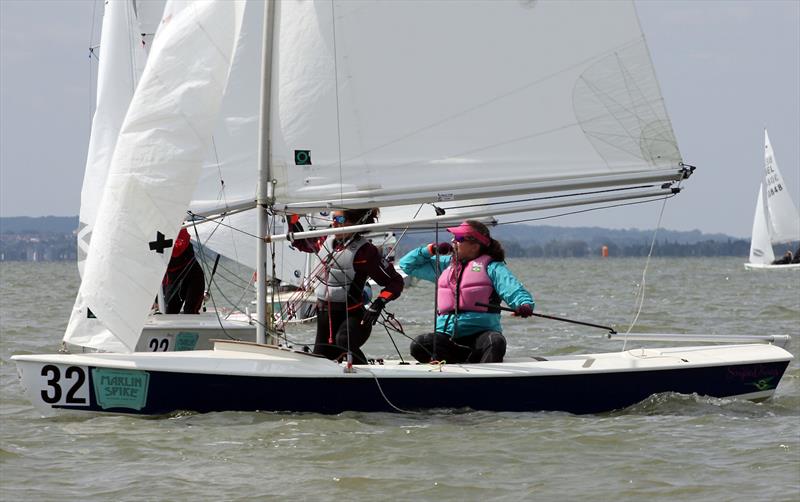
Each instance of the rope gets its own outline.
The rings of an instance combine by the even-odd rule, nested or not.
[[[376,374],[367,368],[359,368],[371,375],[374,379],[380,393],[384,400],[394,409],[399,412],[409,414],[421,414],[419,412],[408,410],[403,409],[395,405],[388,397],[383,390]]]
[[[649,251],[642,274],[642,277],[639,289],[637,295],[638,304],[636,313],[624,335],[623,342],[622,352],[625,352],[628,339],[627,337],[638,320],[640,314],[642,309],[645,298],[646,281],[646,277],[657,236],[662,220],[667,200],[672,197],[664,197],[658,218],[656,227],[653,234]]]

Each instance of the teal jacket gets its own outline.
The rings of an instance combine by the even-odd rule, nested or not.
[[[502,332],[499,313],[479,312],[460,312],[456,314],[450,314],[438,315],[436,321],[436,330],[452,337],[454,329],[457,323],[457,332],[453,338],[468,337],[488,330]],[[534,305],[534,300],[532,296],[516,278],[508,268],[504,262],[490,262],[487,268],[487,272],[493,284],[495,290],[510,308],[516,308],[524,304]],[[410,276],[430,281],[435,283],[437,279],[435,257],[431,255],[426,246],[422,246],[409,252],[399,261],[400,268]],[[451,259],[450,255],[439,255],[440,272],[449,266]]]

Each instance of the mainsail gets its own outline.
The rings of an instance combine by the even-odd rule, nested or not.
[[[644,173],[677,168],[681,159],[633,4],[626,2],[428,2],[412,4],[401,2],[279,2],[280,35],[277,40],[273,100],[271,169],[276,180],[275,199],[290,208],[338,205],[349,207],[381,206],[527,193],[569,180],[603,179],[616,174],[632,180]],[[503,26],[503,30],[487,30],[486,26]]]

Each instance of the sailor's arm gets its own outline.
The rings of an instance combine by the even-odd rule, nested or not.
[[[437,273],[435,265],[435,258],[431,252],[430,246],[422,246],[409,252],[399,260],[399,267],[408,275],[433,282],[437,277]],[[439,271],[443,270],[449,265],[451,258],[450,256],[439,255],[439,262],[440,264]]]
[[[508,268],[505,263],[499,262],[491,262],[488,268],[487,272],[491,279],[495,289],[508,306],[515,309],[523,305],[530,305],[532,309],[535,304],[533,296],[513,274]]]

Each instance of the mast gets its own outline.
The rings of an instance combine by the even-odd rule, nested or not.
[[[275,1],[267,0],[264,12],[262,65],[261,78],[261,104],[259,120],[258,171],[257,209],[257,225],[259,236],[267,236],[268,224],[268,208],[274,204],[273,187],[270,166],[270,134],[272,59],[275,17]],[[266,343],[267,312],[266,303],[266,273],[267,243],[262,239],[258,239],[257,250],[257,311],[256,342],[261,344]]]

